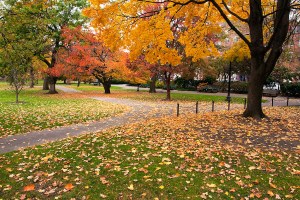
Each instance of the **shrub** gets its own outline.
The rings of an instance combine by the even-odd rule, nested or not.
[[[300,95],[300,83],[285,83],[281,84],[281,90],[282,94],[287,95],[285,96],[290,96],[299,97]]]

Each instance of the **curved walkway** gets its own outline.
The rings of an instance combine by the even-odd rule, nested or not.
[[[152,118],[166,116],[176,116],[176,103],[163,102],[159,104],[155,103],[144,102],[126,99],[111,98],[103,97],[88,97],[96,100],[119,104],[131,107],[131,110],[118,116],[103,119],[99,121],[82,124],[78,124],[49,130],[36,131],[20,135],[11,136],[0,138],[0,153],[6,153],[28,147],[47,143],[60,140],[65,138],[72,137],[93,132],[98,132],[106,129],[128,124],[135,123]],[[180,106],[180,113],[191,113],[195,112],[195,103],[188,103]],[[206,112],[211,111],[211,107],[208,102],[199,104],[200,112]],[[68,93],[75,93],[79,91],[73,89],[71,90],[63,86],[59,86],[56,88]],[[216,104],[215,109],[218,111],[227,109],[226,104]],[[232,110],[237,108],[242,109],[244,105],[232,105]]]

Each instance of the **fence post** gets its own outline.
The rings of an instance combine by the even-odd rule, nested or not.
[[[231,99],[229,97],[228,102],[228,112],[230,109]]]
[[[214,110],[215,108],[214,109],[215,105],[214,106],[215,102],[213,101],[212,101],[212,112],[214,112]]]
[[[247,103],[247,98],[245,98],[244,101],[244,109],[246,109]]]
[[[272,108],[274,105],[274,97],[272,97]]]
[[[199,105],[199,102],[197,100],[196,105],[196,114],[198,114],[198,111],[199,107],[198,109]]]
[[[179,103],[177,103],[177,118],[179,115]]]

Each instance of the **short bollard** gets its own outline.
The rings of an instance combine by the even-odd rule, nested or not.
[[[230,110],[231,100],[230,98],[228,101],[228,112]]]
[[[244,109],[246,109],[247,102],[247,98],[245,98],[244,101]]]
[[[212,101],[212,112],[214,112],[214,111],[215,107],[214,109],[215,105],[215,103],[216,102]]]
[[[177,105],[177,118],[179,115],[179,102]]]
[[[196,105],[196,114],[198,114],[199,108],[199,102],[197,100]]]

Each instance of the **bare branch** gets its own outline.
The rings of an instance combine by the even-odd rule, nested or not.
[[[222,9],[215,0],[211,0],[212,3],[217,9],[223,18],[227,23],[233,31],[235,31],[238,36],[250,47],[251,46],[251,42],[245,37],[241,31],[239,31],[229,19],[226,15]]]

